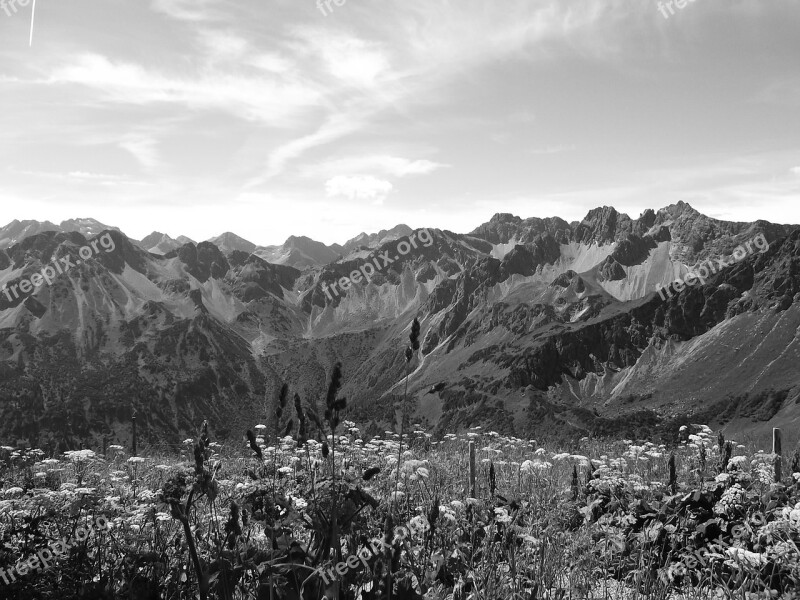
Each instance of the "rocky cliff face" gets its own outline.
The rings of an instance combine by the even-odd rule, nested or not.
[[[138,242],[133,242],[146,251],[156,254],[163,255],[178,248],[186,243],[195,243],[181,235],[178,239],[173,239],[169,236],[160,232],[155,231],[150,234]]]
[[[16,223],[4,229],[23,237],[0,252],[0,286],[16,286],[65,256],[75,265],[46,284],[19,294],[0,294],[0,434],[32,444],[43,438],[66,446],[91,437],[126,438],[133,408],[149,415],[142,434],[153,439],[188,434],[206,417],[218,432],[238,435],[238,429],[261,415],[284,380],[312,404],[323,395],[332,363],[342,361],[352,417],[382,430],[393,425],[406,371],[402,355],[412,318],[422,322],[422,349],[409,366],[409,392],[415,403],[414,420],[442,429],[482,424],[520,435],[540,429],[603,433],[632,415],[652,425],[700,413],[729,395],[753,394],[742,406],[779,385],[783,400],[769,418],[784,418],[797,396],[795,329],[800,326],[800,231],[789,225],[723,222],[706,217],[682,202],[632,219],[610,207],[595,208],[580,222],[499,215],[467,235],[430,229],[430,243],[410,245],[409,233],[368,236],[344,258],[300,268],[269,262],[231,233],[216,242],[185,243],[161,256],[144,251],[119,232],[43,231]],[[704,261],[727,257],[760,234],[770,249],[751,248],[747,255],[692,286],[660,296],[654,292]],[[115,249],[82,261],[79,250],[106,234]]]
[[[351,252],[366,248],[369,249],[411,234],[413,230],[408,226],[404,224],[400,224],[389,230],[382,230],[376,233],[370,234],[363,232],[359,235],[344,243],[340,248],[340,253],[345,256]]]
[[[269,262],[289,266],[300,269],[312,268],[328,264],[337,260],[342,256],[342,248],[333,248],[304,236],[290,236],[283,245],[279,246],[260,247],[254,251],[260,257]]]

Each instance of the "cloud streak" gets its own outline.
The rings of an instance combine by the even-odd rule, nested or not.
[[[321,97],[318,92],[297,82],[273,79],[222,72],[210,72],[193,78],[166,75],[132,63],[115,62],[104,56],[89,53],[78,56],[71,64],[56,69],[47,82],[51,84],[78,85],[93,89],[99,94],[98,101],[123,105],[158,105],[189,109],[194,111],[207,110],[221,111],[235,117],[275,127],[288,127],[299,122],[300,117],[310,109],[320,105]]]
[[[382,203],[392,190],[394,186],[388,181],[367,175],[360,175],[358,176],[337,176],[329,180],[326,184],[326,192],[328,196],[333,198],[340,197],[352,200],[371,200],[378,204]]]

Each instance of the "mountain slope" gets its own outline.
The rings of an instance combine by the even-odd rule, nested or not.
[[[41,222],[30,220],[18,221],[20,220],[14,220],[0,229],[0,248],[7,248],[19,242],[26,237],[47,231],[62,231],[60,227],[48,221]]]
[[[99,435],[123,441],[129,434],[132,408],[152,415],[140,431],[151,440],[191,433],[204,417],[218,434],[239,435],[241,427],[267,408],[284,380],[312,407],[323,397],[333,363],[343,362],[350,417],[380,431],[397,423],[407,367],[412,420],[443,430],[481,425],[523,436],[607,434],[631,421],[668,429],[685,419],[706,419],[742,431],[784,418],[795,419],[800,376],[794,369],[800,320],[800,230],[767,222],[731,223],[708,218],[682,202],[632,219],[609,206],[591,210],[581,222],[497,215],[467,235],[441,230],[392,230],[364,238],[343,257],[322,244],[299,236],[268,252],[230,233],[197,245],[189,241],[159,255],[140,248],[117,230],[97,231],[88,221],[69,225],[95,232],[88,238],[79,231],[36,231],[40,225],[19,223],[7,228],[6,239],[23,236],[0,251],[0,286],[18,286],[56,261],[69,260],[75,265],[48,284],[17,295],[0,291],[0,416],[0,434],[29,442],[42,438],[65,447]],[[713,268],[700,284],[659,296],[654,289],[725,258],[749,241],[751,250],[727,267]],[[421,352],[407,365],[402,355],[413,318],[422,321]],[[78,264],[80,248],[104,238],[114,247]],[[148,236],[157,246],[166,236]]]
[[[341,257],[340,253],[320,242],[315,241],[305,236],[290,236],[282,246],[259,247],[254,253],[267,261],[272,263],[290,266],[301,270],[306,268],[323,266],[337,260]]]
[[[404,224],[400,224],[389,230],[382,230],[377,233],[369,234],[363,232],[357,236],[347,241],[341,248],[341,254],[346,255],[354,251],[364,248],[372,248],[411,234],[413,230],[408,226]]]
[[[149,252],[163,255],[178,248],[186,243],[194,243],[183,235],[177,239],[173,239],[169,236],[160,232],[154,231],[137,243],[138,246]],[[179,241],[182,237],[185,241]]]
[[[207,241],[217,246],[222,252],[226,254],[235,250],[248,253],[252,253],[256,248],[257,245],[231,232],[226,232],[208,240]]]

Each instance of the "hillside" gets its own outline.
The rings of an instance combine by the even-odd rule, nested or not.
[[[238,435],[245,421],[270,410],[273,394],[285,380],[311,403],[322,398],[332,365],[340,360],[347,375],[343,392],[350,400],[349,418],[377,431],[396,426],[406,367],[402,352],[412,319],[422,322],[422,351],[411,361],[408,384],[413,407],[410,417],[444,432],[483,424],[510,435],[579,435],[613,433],[615,425],[628,418],[666,427],[697,418],[740,432],[762,432],[775,423],[793,423],[798,417],[797,329],[800,324],[800,232],[793,226],[763,222],[733,223],[707,218],[683,202],[632,219],[608,206],[593,210],[580,222],[498,215],[466,235],[443,230],[415,230],[396,239],[390,231],[360,239],[365,243],[328,263],[324,245],[296,236],[286,242],[308,260],[270,261],[251,243],[232,233],[198,244],[188,241],[161,254],[148,253],[117,230],[99,231],[82,221],[87,232],[50,230],[16,221],[2,230],[15,241],[0,253],[0,308],[0,434],[33,444],[47,438],[68,447],[89,439],[127,440],[134,409],[142,415],[140,432],[152,438],[188,432],[206,417],[218,436]],[[23,282],[55,263],[67,260],[73,268],[24,293]],[[704,268],[710,271],[701,283],[658,295],[655,289]],[[111,246],[82,261],[81,249],[99,241]],[[748,251],[734,261],[730,255],[749,242]],[[156,233],[150,242],[169,238]]]

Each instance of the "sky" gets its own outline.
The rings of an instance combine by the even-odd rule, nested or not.
[[[289,235],[305,235],[329,244],[403,223],[467,233],[499,213],[581,220],[591,208],[608,205],[633,217],[683,200],[709,216],[727,220],[800,223],[800,4],[795,0],[687,0],[682,7],[653,0],[337,0],[200,0],[35,0],[4,0],[0,5],[0,226],[14,219],[53,220],[90,216],[140,239],[154,230],[203,240],[229,230],[262,245],[282,243]]]

